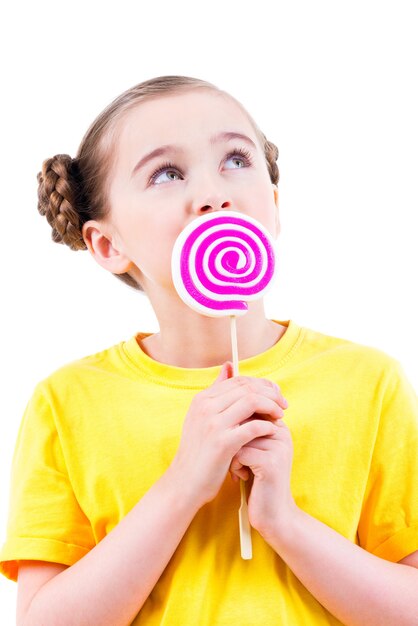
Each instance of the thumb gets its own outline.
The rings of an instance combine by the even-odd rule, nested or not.
[[[230,361],[226,361],[222,366],[217,378],[215,382],[220,382],[229,378],[233,377],[233,365]]]

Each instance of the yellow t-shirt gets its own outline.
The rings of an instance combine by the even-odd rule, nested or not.
[[[96,354],[66,364],[37,384],[23,416],[13,459],[8,535],[0,553],[0,572],[16,581],[18,559],[34,559],[73,565],[109,533],[168,468],[178,448],[184,417],[195,394],[214,383],[220,368],[185,369],[156,362],[143,352],[137,340],[147,335],[142,333]],[[418,400],[398,361],[377,349],[320,333],[290,321],[279,321],[288,329],[275,345],[263,353],[240,362],[240,374],[268,378],[278,383],[289,403],[284,419],[290,429],[294,446],[291,487],[297,506],[376,556],[395,562],[418,548]],[[180,626],[335,625],[340,623],[311,594],[257,532],[252,529],[253,559],[245,562],[240,556],[238,525],[239,487],[228,475],[217,497],[199,510],[162,575],[133,624]]]

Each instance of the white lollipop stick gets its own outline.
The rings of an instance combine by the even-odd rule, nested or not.
[[[240,479],[240,485],[241,505],[238,512],[239,522],[240,539],[241,557],[246,560],[252,559],[252,551],[251,528],[249,521],[248,512],[246,493],[246,485],[244,480]],[[236,316],[230,316],[231,326],[231,339],[233,362],[233,376],[239,376],[238,348],[237,343]]]

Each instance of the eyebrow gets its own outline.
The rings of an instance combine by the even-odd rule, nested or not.
[[[148,153],[138,161],[131,174],[131,178],[151,160],[158,157],[171,152],[174,153],[184,153],[184,148],[178,145],[174,145],[166,144]],[[223,141],[228,141],[234,139],[239,139],[247,143],[256,149],[255,143],[247,136],[241,133],[229,131],[221,132],[215,135],[210,138],[210,144],[213,145],[218,142]]]

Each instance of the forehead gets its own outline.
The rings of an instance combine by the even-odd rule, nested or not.
[[[155,148],[162,144],[187,142],[188,137],[194,140],[214,134],[220,131],[232,131],[245,133],[257,143],[256,134],[246,114],[236,102],[223,93],[207,89],[196,89],[185,93],[175,94],[154,98],[138,104],[124,114],[119,123],[117,132],[119,145],[139,141],[144,150]]]

